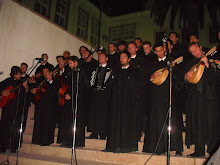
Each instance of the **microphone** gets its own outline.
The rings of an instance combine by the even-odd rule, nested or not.
[[[0,75],[3,75],[3,71],[2,72],[1,70]]]
[[[76,67],[75,71],[80,71],[80,68],[78,67]]]
[[[166,32],[165,32],[163,37],[162,40],[165,44],[167,41]]]
[[[37,60],[41,62],[43,61],[47,61],[46,60],[43,56],[43,58],[36,58],[33,60]]]
[[[77,66],[72,69],[74,71],[80,71],[80,68]]]
[[[101,45],[96,45],[96,47],[95,51],[99,51],[100,50],[101,51],[105,48]]]
[[[98,48],[99,50],[103,50],[105,48],[101,45],[99,45]]]
[[[103,50],[103,46],[99,45],[96,45],[96,47],[94,51],[91,53],[93,54],[98,51],[101,50]]]

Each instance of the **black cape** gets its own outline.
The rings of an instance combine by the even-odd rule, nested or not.
[[[157,141],[160,135],[168,111],[169,105],[169,76],[168,76],[164,83],[158,86],[152,83],[152,84],[149,91],[150,96],[149,99],[149,110],[148,115],[146,121],[146,127],[143,152],[153,153],[156,147]],[[183,148],[182,141],[182,132],[179,128],[179,126],[177,122],[178,118],[175,107],[176,106],[172,105],[172,122],[171,143],[171,150],[175,150],[179,152],[182,152]],[[160,140],[156,153],[159,154],[165,153],[167,150],[167,133],[168,133],[167,129],[168,119],[165,123],[165,127]],[[159,69],[161,69],[167,66],[167,59],[164,61],[159,62],[158,60],[153,64],[152,65],[153,69],[152,70],[152,74]]]
[[[19,136],[20,127],[23,110],[23,106],[24,108],[24,120],[23,131],[24,131],[26,123],[27,115],[30,104],[27,100],[24,106],[25,87],[24,89],[23,85],[21,88],[20,86],[20,91],[16,89],[15,93],[18,94],[18,97],[10,100],[9,104],[2,108],[2,114],[0,122],[0,134],[1,132],[0,141],[0,147],[3,149],[9,149],[14,150],[18,148]],[[18,85],[22,83],[22,80],[16,80],[12,77],[10,77],[1,82],[0,83],[0,93],[4,90],[10,85],[14,87],[14,88],[18,86]],[[9,146],[10,144],[10,138],[11,140],[11,146]],[[14,126],[13,124],[14,121]]]
[[[109,117],[110,120],[109,123],[107,139],[106,150],[116,152],[126,152],[137,151],[138,149],[137,123],[138,110],[137,109],[137,101],[136,103],[138,90],[135,86],[139,83],[138,80],[139,71],[131,66],[127,69],[122,69],[113,75],[114,78],[112,84],[112,96],[111,107]]]
[[[99,65],[98,61],[93,58],[91,58],[93,59],[89,62],[82,61],[79,66],[84,70],[85,74],[87,80],[90,80],[92,73],[98,66]],[[84,100],[85,102],[85,121],[87,126],[89,121],[89,117],[90,111],[89,113],[91,101],[91,88],[88,88],[85,92]]]
[[[216,120],[217,110],[215,84],[214,86],[215,69],[210,62],[209,68],[205,68],[205,70],[200,80],[197,84],[193,84],[189,83],[187,93],[186,116],[186,144],[188,148],[190,145],[195,144],[195,152],[199,154],[205,154],[205,144],[209,145],[208,146],[208,151],[210,154],[210,147],[212,146],[213,138],[215,138],[218,131],[216,129]],[[186,72],[188,72],[193,65],[197,64],[200,61],[194,57],[191,61],[186,67]]]
[[[108,57],[108,61],[107,62],[109,67],[113,69],[114,71],[118,71],[116,70],[120,69],[121,66],[120,61],[120,54],[117,52],[113,53],[115,54],[109,54]]]
[[[58,102],[58,92],[57,83],[54,79],[53,82],[50,84],[47,80],[45,83],[47,87],[46,86],[46,91],[41,97],[39,101],[36,105],[35,107],[35,111],[37,111],[37,113],[35,113],[35,118],[33,134],[32,142],[33,144],[44,145],[49,145],[53,143],[54,143],[54,133],[56,125],[57,119],[56,121]]]
[[[84,103],[85,95],[85,91],[88,89],[89,85],[88,81],[86,77],[84,69],[80,69],[80,71],[75,71],[71,74],[68,76],[66,81],[69,86],[65,94],[69,94],[71,98],[70,100],[66,100],[64,105],[58,134],[58,143],[62,143],[62,145],[68,147],[72,147],[73,138],[73,118],[76,116],[73,114],[72,105],[72,98],[73,100],[73,106],[75,112],[76,102],[76,89],[77,77],[79,73],[79,80],[78,85],[79,83],[78,94],[77,111],[76,132],[76,146],[79,147],[84,147],[85,145],[85,101]],[[72,92],[72,75],[73,73],[73,87],[74,87]],[[73,91],[73,95],[72,97],[72,93]]]
[[[105,67],[105,75],[103,81],[102,89],[100,89],[97,87],[97,83],[99,78],[99,75],[98,75],[101,68],[102,67],[98,67],[94,73],[90,82],[92,83],[91,85],[92,89],[91,96],[91,100],[89,124],[88,130],[93,132],[94,133],[98,133],[104,138],[106,137],[107,133],[107,126],[108,120],[109,107],[111,103],[111,95],[110,91],[111,85],[111,70],[109,67]],[[93,77],[94,75],[94,79]]]
[[[148,89],[150,82],[150,75],[152,68],[151,69],[151,64],[147,59],[142,56],[138,56],[138,54],[135,58],[131,58],[130,61],[130,65],[134,68],[138,70],[140,74],[139,75],[139,83],[136,84],[136,87],[139,88],[139,92],[137,95],[138,97],[137,102],[138,120],[137,118],[138,125],[137,129],[138,135],[138,139],[140,139],[144,130],[144,120],[146,119],[146,115],[148,110]]]

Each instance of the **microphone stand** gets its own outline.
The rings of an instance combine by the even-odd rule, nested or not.
[[[73,71],[72,69],[72,104],[73,120],[73,143],[72,150],[71,165],[75,164],[74,163],[74,155],[75,157],[75,161],[76,165],[77,165],[76,153],[75,151],[76,135],[76,122],[77,118],[78,104],[78,88],[79,86],[78,87],[79,77],[79,72],[78,68],[76,71],[77,71],[76,88],[76,92],[75,105],[75,111],[74,108],[74,103],[73,105],[74,101],[73,96],[74,95],[73,90],[74,86],[73,79],[74,81],[73,77],[73,73],[76,68],[75,67]]]
[[[20,127],[19,134],[19,142],[17,152],[16,165],[18,165],[19,153],[20,153],[21,143],[23,129],[24,115],[25,107],[26,99],[27,91],[25,90],[24,100],[24,104],[22,110],[22,114]],[[7,157],[7,160],[1,163],[0,164],[0,165],[4,165],[2,164],[6,163],[6,165],[9,165],[9,163],[10,149]],[[29,77],[30,75],[33,71],[38,65],[38,64],[42,62],[40,61],[39,60],[37,64],[36,64],[28,75],[28,77]],[[19,94],[18,96],[18,101],[19,99]],[[28,80],[30,78],[28,78],[26,79]],[[16,118],[14,121],[15,123]],[[19,90],[20,92],[20,87]]]
[[[167,165],[170,165],[170,158],[171,142],[171,128],[172,112],[172,79],[173,69],[172,62],[170,62],[169,66],[170,70],[169,68],[170,78],[170,88],[169,93],[170,91],[169,107],[169,111],[168,126],[168,144],[167,159]]]
[[[170,165],[170,158],[171,142],[171,123],[172,101],[172,80],[173,68],[172,61],[169,56],[170,56],[170,53],[168,48],[168,44],[166,36],[166,35],[165,33],[163,40],[162,38],[163,43],[167,44],[166,45],[167,53],[166,55],[169,60],[167,64],[169,68],[170,79],[169,88],[169,108],[167,112],[167,113],[162,129],[161,133],[157,142],[156,147],[154,152],[150,157],[145,163],[144,165],[148,164],[147,163],[152,157],[155,153],[157,149],[160,139],[162,135],[162,133],[166,124],[167,119],[167,115],[169,119],[168,120],[168,140],[167,157],[167,165]]]
[[[163,41],[166,45],[167,52],[167,56],[169,60],[169,64],[168,62],[169,68],[170,79],[169,88],[169,97],[170,95],[169,101],[168,120],[168,141],[167,156],[167,165],[170,165],[170,158],[171,142],[171,129],[172,113],[172,80],[173,70],[172,61],[169,56],[170,56],[169,47],[168,49],[168,44],[166,36],[163,39]]]
[[[24,117],[25,108],[26,104],[25,106],[26,102],[27,96],[27,90],[25,90],[24,102],[23,106],[22,115],[20,127],[19,138],[19,143],[17,153],[16,165],[18,165],[19,153],[20,153],[21,143],[23,129]],[[29,78],[30,75],[33,71],[38,65],[39,64],[41,63],[40,59],[38,62],[31,71],[31,72],[27,74]]]

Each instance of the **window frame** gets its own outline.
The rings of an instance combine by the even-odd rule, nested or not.
[[[65,16],[64,14],[63,16],[61,12],[58,12],[58,1],[60,0],[57,0],[56,4],[56,8],[55,12],[54,21],[55,23],[64,28],[67,29],[68,25],[69,14],[69,10],[71,1],[70,0],[66,0],[66,9]],[[60,19],[61,17],[64,18],[64,25],[61,25],[60,23]],[[56,18],[57,14],[59,17],[59,23],[56,22]]]
[[[91,29],[90,38],[90,42],[91,44],[96,45],[98,44],[98,39],[99,27],[99,23],[98,19],[97,19],[93,16],[92,15],[91,22]],[[94,33],[92,29],[93,29],[93,26],[98,26],[96,28],[98,29],[96,30],[95,28],[95,31],[97,31],[97,34]],[[97,38],[96,39],[96,43],[94,43],[94,39],[93,40],[92,42],[92,38]],[[93,23],[93,21],[96,22],[95,25]]]
[[[88,39],[88,29],[89,17],[89,13],[85,11],[85,10],[80,7],[78,9],[78,18],[77,22],[76,35],[81,38],[85,40],[86,42]],[[80,27],[79,22],[80,15],[79,17],[80,12],[83,12],[86,16],[85,20],[86,18],[86,23],[85,21],[86,25],[85,29],[82,29],[84,27]],[[79,29],[82,30],[80,29],[84,30],[85,34],[85,37],[82,37],[82,36],[78,34],[78,31]]]
[[[47,18],[50,19],[51,15],[51,8],[52,0],[47,0],[48,2],[46,6],[46,15],[44,15],[41,13],[41,9],[39,13],[36,8],[36,7],[38,3],[41,4],[42,7],[43,6],[45,5],[42,5],[44,3],[40,0],[35,0],[34,9],[34,11]]]
[[[124,24],[117,26],[113,26],[109,28],[109,36],[110,36],[109,38],[110,42],[116,42],[120,40],[130,41],[135,39],[136,33],[136,23],[130,23],[128,24]],[[124,39],[125,33],[125,28],[129,26],[134,26],[134,32],[133,36],[135,37],[131,38]],[[115,29],[120,29],[121,33],[120,31],[120,37],[119,37],[114,40],[113,41],[112,30]]]

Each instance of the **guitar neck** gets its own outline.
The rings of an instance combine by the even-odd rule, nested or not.
[[[44,79],[39,85],[38,88],[39,90],[42,86],[47,80],[48,79]]]
[[[205,55],[205,56],[209,56],[209,55],[213,56],[217,51],[216,52],[217,48],[215,45],[213,48],[208,51]]]
[[[217,53],[216,49],[218,48],[216,47],[214,47],[208,51],[204,56],[206,56],[206,57],[210,55],[212,56],[216,53]],[[205,63],[203,61],[199,61],[199,62],[196,67],[197,68],[198,68],[200,64]],[[200,59],[203,58],[202,56]]]
[[[183,56],[180,56],[180,57],[174,60],[173,63],[175,63],[175,64],[183,60]]]

